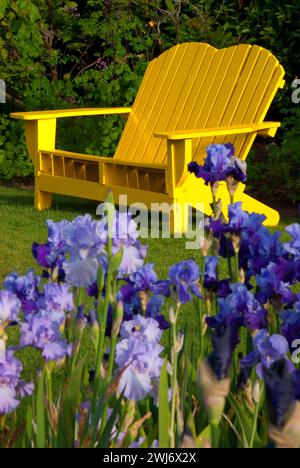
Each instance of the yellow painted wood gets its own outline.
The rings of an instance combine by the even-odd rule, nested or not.
[[[110,186],[116,195],[127,194],[131,201],[143,201],[149,207],[152,201],[195,205],[199,202],[203,202],[205,214],[211,214],[211,196],[209,188],[187,172],[187,164],[192,160],[203,162],[206,146],[212,143],[233,142],[238,157],[245,159],[257,134],[274,137],[280,122],[264,122],[265,116],[278,89],[284,86],[284,70],[275,57],[264,48],[254,45],[240,45],[218,50],[205,43],[185,43],[171,48],[149,63],[132,108],[75,109],[13,113],[10,117],[25,120],[26,140],[29,154],[35,165],[36,187],[35,203],[38,210],[51,206],[51,193],[60,193],[98,200],[102,200]],[[55,149],[56,118],[103,115],[122,114],[129,117],[113,158],[103,158]],[[279,218],[277,212],[244,194],[244,185],[240,184],[237,199],[242,200],[245,208],[263,213],[268,217],[267,223],[275,225]],[[179,213],[172,215],[172,224],[175,231],[185,230],[186,222]],[[219,193],[225,205],[228,201],[227,189],[221,184]]]
[[[130,114],[132,108],[123,108],[92,108],[70,109],[57,110],[41,111],[23,112],[17,113],[11,113],[10,116],[15,119],[24,120],[32,120],[53,119],[70,117],[93,116],[101,115],[122,114]]]
[[[265,122],[261,124],[251,124],[253,125],[246,124],[236,125],[229,127],[206,128],[199,130],[192,130],[188,131],[178,130],[172,132],[156,133],[155,136],[159,138],[165,138],[169,140],[180,140],[203,137],[210,137],[226,135],[244,135],[248,133],[261,132],[261,131],[265,132],[267,130],[276,129],[280,127],[280,122]]]

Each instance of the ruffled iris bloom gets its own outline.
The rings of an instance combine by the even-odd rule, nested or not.
[[[261,273],[262,269],[267,267],[271,263],[276,263],[282,260],[283,253],[283,248],[280,239],[281,233],[277,232],[272,234],[267,229],[263,228],[257,232],[255,239],[249,239],[248,249],[249,247],[249,262],[248,267],[252,275]]]
[[[62,360],[71,353],[71,347],[63,337],[60,331],[60,324],[49,313],[45,316],[33,316],[30,322],[24,323],[21,324],[21,329],[20,346],[23,347],[31,346],[39,349],[42,351],[42,355],[46,361],[55,361]]]
[[[300,258],[300,224],[296,223],[294,223],[285,229],[288,234],[292,237],[292,241],[283,244],[285,250],[292,255],[297,258]]]
[[[33,391],[33,383],[27,383],[23,380],[20,377],[22,370],[22,365],[20,361],[13,356],[13,352],[11,350],[7,350],[4,357],[0,361],[0,415],[5,415],[14,411],[20,403],[19,399],[31,395]]]
[[[52,220],[47,221],[48,229],[48,240],[46,244],[33,244],[33,251],[34,257],[41,266],[47,269],[44,276],[51,274],[60,280],[64,280],[71,285],[76,287],[89,288],[96,283],[99,266],[105,264],[106,252],[106,247],[108,240],[108,221],[106,216],[101,221],[93,220],[89,214],[75,218],[72,222],[64,221],[55,224]],[[122,249],[123,256],[119,270],[119,276],[128,275],[133,273],[143,266],[147,251],[147,247],[138,241],[138,233],[136,224],[129,214],[116,212],[113,224],[112,234],[112,251],[113,255],[117,253]]]
[[[148,295],[146,299],[146,303],[143,307],[140,292],[133,284],[127,284],[119,290],[118,299],[122,301],[124,310],[124,320],[130,320],[134,319],[137,314],[145,314],[146,317],[155,319],[158,323],[161,329],[165,329],[169,328],[169,324],[164,318],[161,312],[164,302],[164,297],[161,295]]]
[[[125,322],[121,328],[121,335],[125,337],[117,344],[116,351],[116,363],[120,371],[122,371],[119,387],[120,392],[124,391],[126,398],[130,400],[138,401],[144,398],[152,392],[154,383],[159,378],[163,361],[160,355],[164,348],[157,342],[160,338],[161,334],[157,325],[152,319],[145,319],[142,317],[138,317],[129,324]]]
[[[136,315],[133,319],[124,322],[121,327],[120,336],[123,338],[139,338],[143,340],[154,342],[159,342],[162,336],[162,332],[159,327],[157,321],[151,318],[146,318],[140,315]]]
[[[123,252],[123,256],[119,270],[119,276],[129,275],[134,273],[143,266],[147,251],[147,246],[140,244],[142,243],[138,240],[139,234],[137,226],[130,213],[120,213],[116,211],[113,222],[111,235],[113,247],[112,248],[112,253],[114,254],[118,253],[121,248]],[[97,232],[99,237],[107,243],[108,235],[108,223],[106,217],[98,223]]]
[[[283,304],[292,304],[296,301],[296,297],[294,293],[290,290],[288,283],[283,283],[279,278],[276,273],[276,266],[274,263],[270,263],[266,268],[262,269],[261,274],[256,276],[256,280],[258,288],[258,291],[256,295],[257,298],[261,304],[265,304],[269,300],[274,299],[278,299]]]
[[[243,284],[238,283],[230,286],[232,292],[225,299],[221,298],[218,300],[219,306],[219,313],[214,317],[207,318],[207,322],[210,327],[216,327],[220,324],[233,322],[247,327],[252,331],[262,328],[265,324],[266,320],[266,312],[260,305],[251,292],[247,290],[247,287]]]
[[[194,174],[198,178],[204,179],[206,186],[210,183],[212,184],[219,181],[223,181],[230,177],[239,182],[245,182],[247,178],[247,164],[234,156],[234,146],[229,143],[225,144],[211,144],[206,149],[207,155],[202,166],[194,161],[189,164],[188,167],[189,172]]]
[[[236,181],[245,183],[247,179],[247,163],[231,155],[230,160],[225,172],[226,173],[226,177],[231,177]]]
[[[44,276],[49,276],[49,270],[52,272],[57,269],[56,274],[60,280],[64,280],[64,273],[62,267],[62,265],[65,259],[66,246],[65,242],[63,238],[63,233],[64,229],[69,223],[66,219],[59,222],[54,222],[51,220],[47,220],[46,222],[48,229],[48,239],[46,243],[42,244],[34,243],[32,246],[32,250],[33,256],[37,262],[40,266],[46,269]]]
[[[66,275],[66,281],[70,284],[79,287],[88,287],[96,281],[99,264],[98,255],[104,251],[104,244],[97,233],[98,221],[93,221],[90,215],[78,216],[74,221],[65,226],[62,233],[62,238],[67,248],[68,255],[66,261],[62,264]]]
[[[201,273],[199,267],[194,260],[190,259],[176,264],[171,267],[169,271],[169,275],[170,283],[173,287],[176,293],[178,301],[183,304],[188,302],[192,299],[192,295],[201,298],[200,285],[200,281],[199,283]]]
[[[127,281],[136,291],[150,291],[156,294],[161,295],[168,296],[170,295],[169,288],[169,282],[164,280],[158,280],[157,274],[154,270],[154,263],[150,263],[144,265],[140,268],[134,273],[130,275]]]
[[[74,310],[74,305],[73,294],[70,290],[70,286],[66,284],[60,284],[52,282],[44,285],[44,293],[40,300],[40,308],[49,312],[69,312]]]
[[[288,342],[283,336],[276,334],[269,336],[268,330],[260,330],[253,339],[254,351],[240,361],[242,367],[252,368],[256,365],[256,371],[258,376],[263,380],[263,369],[269,369],[275,361],[285,358],[289,372],[294,372],[294,367],[287,357],[289,350]]]
[[[37,311],[37,301],[40,295],[39,286],[41,281],[40,277],[34,274],[34,270],[30,269],[24,276],[20,276],[14,272],[10,274],[5,278],[4,283],[4,289],[5,289],[13,293],[18,297],[21,302],[23,311],[26,313],[29,313]]]
[[[203,178],[206,185],[213,183],[218,181],[225,180],[226,176],[226,171],[231,163],[230,157],[233,153],[233,146],[230,144],[221,145],[223,144],[212,144],[207,147],[206,151],[207,155],[204,161],[203,166],[199,165],[195,162],[191,162],[188,166],[189,172],[194,174],[198,178]]]
[[[0,293],[0,326],[6,326],[12,322],[14,323],[18,321],[20,309],[21,309],[21,302],[15,294],[9,291],[1,290]]]
[[[242,209],[242,202],[238,202],[228,206],[228,212],[229,222],[227,228],[230,232],[240,232],[243,228],[247,228],[249,220],[249,214]]]
[[[280,280],[284,283],[294,284],[300,281],[300,259],[298,260],[287,260],[283,258],[280,258],[277,263],[274,267],[274,271],[279,280]]]

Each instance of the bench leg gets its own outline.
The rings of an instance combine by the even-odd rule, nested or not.
[[[187,232],[188,228],[188,214],[187,207],[183,204],[178,203],[175,202],[173,206],[175,208],[170,211],[170,230],[172,234],[181,234]]]
[[[39,189],[36,183],[35,192],[35,207],[38,211],[42,211],[46,209],[51,208],[52,204],[52,193],[39,190]]]

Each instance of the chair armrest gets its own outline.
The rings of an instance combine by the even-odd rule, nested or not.
[[[72,152],[61,150],[40,150],[40,153],[45,155],[56,156],[83,161],[87,161],[115,165],[131,166],[134,168],[138,168],[147,170],[166,170],[168,166],[164,165],[152,165],[147,163],[133,162],[135,161],[118,160],[112,157],[106,157],[90,155]]]
[[[102,115],[121,114],[130,114],[132,108],[123,108],[93,108],[71,109],[56,110],[40,111],[11,113],[10,116],[11,118],[23,120],[34,120],[53,119],[69,117],[90,116]]]
[[[199,138],[205,137],[216,136],[246,134],[258,132],[273,135],[280,126],[280,122],[265,122],[263,123],[243,124],[239,125],[223,127],[209,128],[197,130],[181,130],[162,132],[155,133],[155,137],[163,138],[169,140],[183,140]]]

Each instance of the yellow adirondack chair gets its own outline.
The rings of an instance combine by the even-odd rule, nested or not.
[[[197,203],[203,202],[205,214],[210,215],[212,199],[210,189],[201,181],[188,173],[187,166],[193,159],[201,164],[206,154],[205,149],[208,144],[232,142],[236,149],[236,154],[244,161],[257,134],[275,136],[279,122],[264,122],[265,116],[278,89],[284,86],[284,69],[270,52],[259,46],[240,45],[218,50],[205,43],[185,43],[173,47],[149,63],[135,101],[132,108],[51,110],[20,113],[12,113],[11,117],[25,121],[26,139],[29,154],[35,165],[35,206],[39,211],[51,206],[52,193],[62,194],[100,201],[105,199],[108,188],[112,189],[116,200],[120,194],[127,194],[128,203],[142,202],[150,208],[151,203],[189,204],[195,207]],[[67,117],[106,115],[109,114],[128,114],[128,120],[113,158],[84,155],[55,149],[56,119]],[[244,209],[266,214],[268,225],[277,225],[280,214],[244,193],[245,186],[240,184],[235,201],[242,201]],[[185,231],[186,225],[179,210],[172,215],[172,227],[175,232]],[[221,183],[219,195],[226,207],[229,200],[225,186]]]

